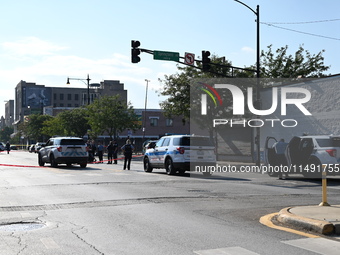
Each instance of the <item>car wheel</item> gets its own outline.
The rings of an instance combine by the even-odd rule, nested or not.
[[[50,157],[50,163],[52,167],[57,167],[58,165],[55,160],[54,156],[52,154]]]
[[[174,169],[173,163],[171,158],[168,158],[165,163],[166,174],[167,173],[169,175],[174,175],[176,172],[175,167]]]
[[[88,163],[83,163],[81,164],[80,165],[81,168],[86,168],[87,164]]]
[[[39,153],[38,158],[38,162],[39,166],[44,166],[45,163],[43,162],[42,157]]]
[[[152,172],[153,168],[151,165],[149,160],[148,157],[145,157],[144,160],[144,171],[147,172]]]

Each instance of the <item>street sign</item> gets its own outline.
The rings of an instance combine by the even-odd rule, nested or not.
[[[194,64],[195,56],[195,54],[191,53],[187,53],[186,51],[185,56],[185,57],[184,61],[185,59],[185,64],[192,65]]]
[[[179,61],[179,54],[178,52],[174,52],[158,51],[154,51],[153,55],[155,60],[162,60],[175,61]]]

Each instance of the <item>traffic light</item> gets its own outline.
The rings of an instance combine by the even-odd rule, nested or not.
[[[210,56],[210,52],[208,51],[202,51],[202,67],[203,71],[207,71],[211,68],[210,64],[211,60],[209,57]]]
[[[138,47],[140,46],[140,42],[138,41],[132,40],[131,43],[131,48],[132,46],[131,53],[131,62],[133,63],[137,63],[141,61],[139,60],[141,60],[139,56],[141,52],[139,48]]]

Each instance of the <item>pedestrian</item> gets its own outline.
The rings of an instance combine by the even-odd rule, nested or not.
[[[104,147],[100,141],[97,147],[97,151],[98,151],[97,153],[99,160],[98,164],[99,163],[103,163],[103,153]]]
[[[7,154],[9,154],[10,149],[10,145],[9,141],[7,141],[6,146]]]
[[[94,144],[94,141],[89,140],[87,144],[88,152],[88,156],[90,164],[91,163],[95,161],[95,152],[96,148]]]
[[[108,157],[108,163],[106,164],[112,164],[113,152],[114,152],[113,143],[114,142],[110,141],[107,147]]]
[[[129,171],[130,169],[130,165],[132,157],[132,155],[134,148],[129,139],[127,139],[126,144],[121,148],[124,154],[124,165],[123,170],[127,169],[126,168],[126,166]]]
[[[118,160],[117,162],[118,154],[118,144],[116,140],[114,140],[113,143],[113,154],[114,164],[117,164]]]
[[[281,139],[273,145],[276,155],[276,165],[280,166],[284,166],[287,165],[287,161],[285,155],[285,151],[287,147],[288,143],[287,144],[283,138]],[[288,177],[288,173],[284,173],[281,171],[278,172],[279,179],[285,179]]]
[[[95,162],[96,161],[95,157],[97,148],[95,144],[95,142],[93,139],[91,143],[91,148],[93,156],[93,161]]]

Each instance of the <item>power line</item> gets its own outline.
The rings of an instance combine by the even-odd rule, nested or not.
[[[263,22],[266,24],[305,24],[316,23],[331,22],[336,21],[340,21],[340,19],[329,19],[327,20],[310,21],[296,22]]]
[[[274,23],[259,22],[262,24],[273,27],[281,29],[290,31],[294,32],[308,35],[317,37],[340,41],[340,38],[337,38],[325,36],[311,33],[300,31],[292,29],[282,27],[274,25],[272,24]]]

